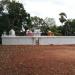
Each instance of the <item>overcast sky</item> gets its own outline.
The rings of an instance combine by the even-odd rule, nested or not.
[[[71,18],[75,18],[75,0],[19,0],[19,2],[23,3],[24,6],[27,12],[31,14],[31,16],[38,16],[44,18],[46,17],[55,18],[56,22],[56,24],[60,24],[59,21],[58,17],[59,19],[59,14],[60,12],[64,12],[68,15],[66,16],[71,19]]]

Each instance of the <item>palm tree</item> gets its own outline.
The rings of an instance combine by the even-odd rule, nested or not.
[[[64,12],[62,12],[58,15],[60,15],[60,18],[59,19],[62,24],[63,26],[63,24],[66,20],[67,16]]]

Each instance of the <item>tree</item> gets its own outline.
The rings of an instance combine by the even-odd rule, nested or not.
[[[72,19],[70,20],[71,24],[70,22],[70,27],[71,35],[75,36],[75,19]]]
[[[5,31],[6,31],[8,26],[7,14],[3,12],[4,10],[3,4],[0,2],[0,44],[1,42],[1,36],[4,30]]]
[[[15,1],[15,0],[10,1],[10,0],[2,0],[1,2],[2,2],[2,5],[4,9],[4,6],[6,6],[6,8],[4,10],[6,9],[8,11],[8,13],[6,13],[2,11],[3,13],[1,17],[1,19],[3,19],[2,24],[3,24],[3,26],[6,26],[7,28],[5,28],[4,29],[0,26],[0,28],[2,28],[2,29],[4,31],[4,30],[8,31],[12,28],[16,31],[16,34],[18,32],[20,33],[20,30],[21,30],[23,24],[25,26],[26,23],[27,26],[30,27],[31,24],[31,18],[30,18],[30,14],[26,12],[26,10],[24,9],[23,4],[20,3]],[[5,16],[5,20],[3,19],[3,16]],[[6,21],[7,23],[4,22]],[[8,26],[6,26],[7,24]],[[1,23],[1,22],[0,22]],[[4,23],[5,23],[5,24]]]
[[[74,35],[75,26],[75,22],[73,20],[69,19],[67,20],[66,21],[63,26],[59,26],[58,28],[59,32],[60,33],[64,36],[70,36]]]
[[[32,17],[31,18],[32,23],[33,27],[33,30],[38,29],[40,29],[43,34],[46,35],[47,35],[48,29],[49,31],[49,26],[47,24],[44,19],[36,16]]]
[[[64,27],[64,34],[65,36],[69,36],[72,35],[71,31],[72,33],[71,28],[71,20],[68,19],[65,23],[63,27]]]
[[[2,11],[4,11],[3,5],[4,4],[0,3],[0,37],[2,35],[3,31],[6,31],[8,27],[8,22],[7,17],[8,15]]]
[[[15,27],[17,30],[17,28],[20,29],[21,29],[22,25],[23,24],[21,23],[25,21],[27,25],[29,24],[30,14],[27,13],[25,9],[24,11],[24,8],[22,4],[14,1],[12,2],[10,2],[7,7],[9,15],[9,18],[10,26]]]
[[[41,28],[39,27],[42,26],[44,21],[42,18],[35,16],[33,17],[31,17],[32,24],[34,28],[35,29]]]
[[[62,12],[58,15],[60,15],[60,18],[59,19],[62,24],[63,26],[63,24],[66,20],[67,17],[65,13],[63,12]]]
[[[64,30],[63,31],[63,26],[58,26],[57,28],[57,32],[59,36],[64,36],[63,32]]]
[[[60,19],[60,21],[63,25],[62,30],[63,29],[62,31],[61,31],[63,35],[68,36],[72,35],[71,34],[71,20],[65,18],[67,18],[67,15],[63,12],[59,14],[60,16],[59,21]],[[65,24],[63,24],[63,23],[64,23]]]
[[[46,17],[44,20],[45,22],[49,27],[57,25],[56,24],[54,18],[52,18]]]

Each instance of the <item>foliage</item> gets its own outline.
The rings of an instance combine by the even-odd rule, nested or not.
[[[62,16],[61,15],[66,17],[67,19],[67,15],[63,12],[62,12],[58,15]]]
[[[75,34],[75,19],[68,19],[63,26],[59,26],[58,28],[59,32],[60,33],[64,36],[74,36]]]
[[[70,28],[71,32],[71,36],[72,34],[74,37],[75,33],[75,19],[73,19],[69,21],[71,21]]]
[[[27,13],[25,9],[24,11],[24,8],[22,4],[21,3],[17,3],[13,1],[14,2],[10,2],[7,7],[9,14],[10,26],[20,29],[21,29],[22,25],[23,21],[24,22],[28,25],[30,25],[30,14]]]
[[[52,18],[46,17],[44,20],[46,24],[50,27],[56,25],[55,22],[54,18]]]
[[[13,0],[12,1],[8,0],[2,0],[1,3],[3,4],[0,4],[0,14],[3,16],[0,16],[0,29],[1,33],[0,34],[2,34],[4,30],[8,31],[12,28],[17,32],[19,32],[19,34],[22,27],[22,25],[28,25],[26,26],[31,27],[31,21],[30,14],[26,12],[26,11],[23,6],[24,5],[20,3]],[[8,13],[2,12],[7,9]],[[6,7],[4,10],[4,6],[6,6]],[[4,17],[5,17],[5,18],[4,19]]]
[[[64,23],[64,25],[63,26],[59,26],[60,33],[63,35],[68,36],[72,35],[72,23],[70,19],[66,19],[67,17],[67,15],[63,12],[59,14],[60,16],[60,18],[59,19],[62,24]]]
[[[60,18],[59,19],[62,24],[65,22],[67,17],[65,13],[63,12],[62,12],[58,15],[60,15]]]
[[[55,25],[50,27],[50,31],[52,31],[53,32],[55,36],[59,36],[60,35],[58,31],[58,27]]]
[[[49,28],[50,27],[46,24],[48,23],[45,23],[44,19],[40,18],[41,17],[33,16],[35,17],[31,17],[32,24],[33,26],[33,30],[38,29],[40,29],[42,33],[46,34],[48,32]]]
[[[33,17],[31,17],[32,24],[35,29],[38,28],[44,24],[44,20],[42,18],[35,16]]]
[[[8,15],[2,11],[4,11],[3,5],[1,3],[0,5],[0,37],[2,35],[3,31],[6,31],[8,27],[8,21],[7,17]]]

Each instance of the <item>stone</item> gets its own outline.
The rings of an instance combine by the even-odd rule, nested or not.
[[[11,36],[15,36],[15,32],[12,28],[9,32],[10,37]]]
[[[2,35],[2,36],[6,36],[6,31],[4,31]]]

